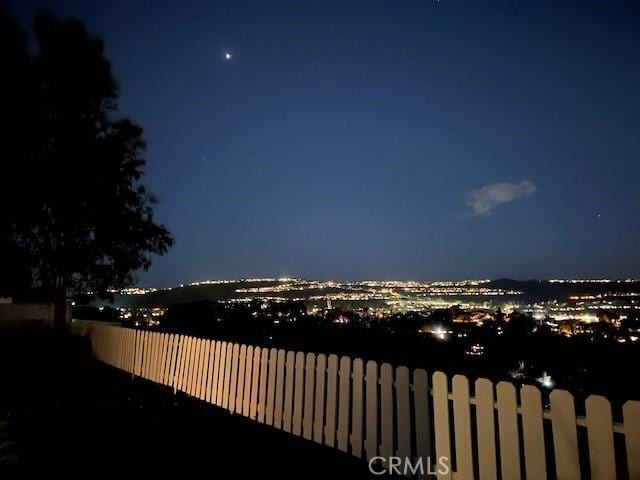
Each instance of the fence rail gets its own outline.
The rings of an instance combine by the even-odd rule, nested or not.
[[[545,411],[541,393],[536,387],[525,385],[518,389],[512,383],[479,379],[472,383],[464,375],[449,377],[440,371],[429,375],[423,368],[414,370],[343,356],[296,352],[172,334],[135,330],[97,322],[73,321],[72,331],[89,337],[94,354],[99,360],[130,373],[188,394],[254,420],[364,459],[398,457],[413,461],[446,458],[451,471],[436,470],[438,479],[536,479],[554,478],[565,480],[588,478],[599,480],[622,478],[640,479],[640,401],[627,401],[622,408],[622,423],[614,423],[610,401],[601,396],[593,395],[585,399],[585,417],[576,416],[575,400],[568,391],[555,390],[550,393],[550,408]]]

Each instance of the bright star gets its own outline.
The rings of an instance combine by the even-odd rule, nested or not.
[[[230,60],[232,57],[231,53],[227,52],[225,52],[224,57],[226,60]]]

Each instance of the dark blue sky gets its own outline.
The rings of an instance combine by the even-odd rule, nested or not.
[[[637,2],[591,1],[560,2],[418,1],[229,1],[225,2],[80,1],[12,2],[8,7],[24,25],[40,9],[83,20],[91,32],[103,38],[121,89],[121,110],[144,126],[149,144],[147,183],[160,199],[156,216],[175,234],[176,246],[141,276],[141,284],[162,286],[202,279],[289,275],[316,278],[360,279],[365,278],[434,279],[471,277],[636,276],[640,274],[640,9]]]

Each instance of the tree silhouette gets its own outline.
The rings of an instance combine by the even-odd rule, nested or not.
[[[26,52],[26,36],[7,14],[0,11],[0,52],[3,64],[3,73],[0,85],[0,127],[2,158],[0,165],[0,242],[10,248],[3,248],[4,256],[11,250],[15,270],[12,274],[32,272],[31,285],[38,288],[43,296],[61,301],[70,293],[89,290],[106,297],[108,290],[132,284],[136,270],[150,267],[152,254],[164,254],[174,241],[165,226],[154,223],[153,208],[155,200],[142,183],[145,163],[143,156],[146,147],[142,128],[129,119],[115,117],[118,110],[118,88],[100,40],[91,36],[79,21],[61,21],[48,14],[39,15],[33,24],[38,53],[30,57]],[[0,286],[13,284],[6,271],[0,269]]]

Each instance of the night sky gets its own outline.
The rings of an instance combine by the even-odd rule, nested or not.
[[[588,1],[562,2],[416,1],[228,1],[224,2],[80,1],[9,2],[9,9],[25,27],[36,12],[46,9],[62,17],[77,17],[103,40],[121,89],[120,111],[143,125],[149,145],[147,184],[160,200],[155,216],[175,234],[176,246],[140,277],[141,284],[161,286],[213,278],[289,276],[324,279],[410,279],[595,277],[640,275],[640,2]]]

